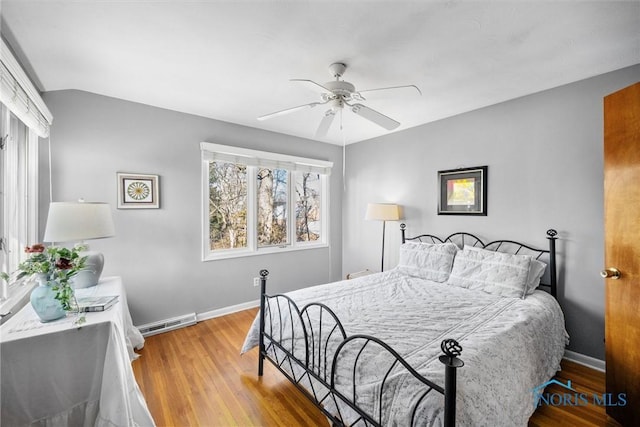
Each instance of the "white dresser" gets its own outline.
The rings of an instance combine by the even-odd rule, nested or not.
[[[143,346],[144,340],[139,331],[133,325],[127,304],[125,291],[120,277],[108,277],[102,279],[97,286],[76,291],[79,296],[119,295],[119,302],[106,311],[85,313],[86,322],[78,326],[75,315],[48,323],[41,323],[29,303],[0,327],[0,402],[1,416],[0,425],[13,426],[33,425],[54,426],[153,426],[154,422],[134,377],[131,361],[139,356],[133,350]]]

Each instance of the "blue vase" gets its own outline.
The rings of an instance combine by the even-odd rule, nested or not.
[[[32,292],[30,296],[30,301],[33,308],[36,313],[40,318],[42,322],[47,322],[59,319],[66,316],[66,313],[62,306],[61,302],[55,298],[56,292],[52,289],[51,284],[45,274],[37,277],[38,285]]]

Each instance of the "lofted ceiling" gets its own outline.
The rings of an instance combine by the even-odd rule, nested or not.
[[[317,93],[289,79],[309,79],[321,84],[333,80],[327,67],[335,61],[348,64],[344,78],[359,90],[413,84],[423,91],[373,92],[362,103],[402,123],[397,131],[640,63],[640,1],[338,1],[76,0],[0,0],[2,33],[41,91],[76,89],[315,140],[315,133],[326,107],[311,108],[259,122],[257,116],[320,100]],[[321,141],[338,144],[358,142],[390,132],[345,109]]]

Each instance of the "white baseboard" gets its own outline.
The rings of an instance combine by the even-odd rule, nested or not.
[[[197,321],[202,321],[218,317],[237,312],[251,308],[259,307],[260,301],[256,299],[255,301],[251,301],[210,311],[202,313],[197,313]]]
[[[605,361],[575,352],[567,350],[565,352],[564,359],[583,365],[602,372],[605,372],[606,366]]]

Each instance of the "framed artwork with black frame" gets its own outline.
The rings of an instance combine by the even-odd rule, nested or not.
[[[465,168],[450,170],[438,171],[439,192],[438,215],[466,215],[487,216],[487,184],[488,166],[480,166],[478,167]]]
[[[117,172],[118,192],[118,198],[117,209],[155,209],[159,208],[159,176],[155,175],[131,173],[125,173]]]

